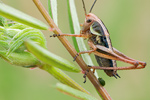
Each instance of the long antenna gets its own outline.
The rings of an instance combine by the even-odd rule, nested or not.
[[[84,10],[85,14],[86,17],[87,14],[85,6],[84,0],[82,0]]]
[[[95,0],[89,12],[90,14],[97,0]]]

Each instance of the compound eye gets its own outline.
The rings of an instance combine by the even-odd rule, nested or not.
[[[89,19],[85,21],[87,22],[88,23],[89,23],[93,20]]]

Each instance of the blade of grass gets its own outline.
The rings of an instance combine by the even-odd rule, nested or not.
[[[49,14],[53,19],[56,25],[58,26],[58,22],[57,13],[57,0],[48,0],[48,4]]]
[[[45,24],[39,20],[28,15],[24,13],[9,6],[2,3],[0,3],[0,15],[9,19],[12,19],[13,20],[27,25],[38,29],[47,30],[49,27]]]
[[[67,0],[67,3],[68,13],[69,25],[71,34],[74,34],[74,29],[72,20],[71,13],[70,9],[69,0]],[[74,37],[72,37],[73,43],[75,48],[78,53],[79,51],[79,49],[76,38]]]
[[[48,12],[52,19],[53,19],[51,7],[51,2],[52,1],[48,0]]]
[[[75,5],[74,0],[67,0],[68,3],[69,1],[70,13],[71,11],[71,16],[73,23],[73,25],[72,25],[75,32],[75,34],[80,34],[80,29],[81,31],[79,24],[80,26],[78,19],[77,12],[76,14],[76,9]],[[83,40],[83,38],[77,38],[79,37],[76,38],[78,46],[80,51],[87,51],[87,49]],[[87,54],[83,54],[81,55],[83,59],[86,63],[88,65],[94,65],[92,61],[90,56]],[[94,72],[96,73],[94,73],[97,78],[98,78],[98,75],[96,71]]]
[[[80,91],[76,89],[70,87],[66,85],[59,83],[57,83],[56,86],[57,89],[61,92],[66,94],[77,98],[81,100],[99,100],[94,97],[90,95]]]

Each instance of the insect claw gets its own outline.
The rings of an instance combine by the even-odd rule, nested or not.
[[[84,73],[83,78],[85,79],[83,83],[86,83],[86,77],[87,73],[85,71],[85,75]]]
[[[77,57],[78,56],[79,56],[78,52],[75,56],[73,61],[75,61]]]
[[[86,74],[87,76],[86,72],[83,76],[83,78],[86,78]]]
[[[142,65],[143,66],[145,67],[146,66],[146,62],[143,62]]]
[[[85,76],[85,81],[82,83],[86,83],[86,78]]]
[[[83,78],[85,78],[84,82],[82,83],[86,83],[86,80],[87,72],[89,72],[88,68],[85,72],[85,75],[84,73]]]
[[[52,34],[54,35],[50,35],[50,37],[57,37],[61,35],[59,34]]]
[[[78,56],[75,56],[73,61],[75,61],[77,57]]]

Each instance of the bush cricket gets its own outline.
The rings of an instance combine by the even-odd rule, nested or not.
[[[82,51],[78,53],[77,54],[74,58],[74,60],[81,54],[87,53],[92,54],[90,53],[94,53],[96,59],[99,66],[89,66],[89,69],[99,69],[104,70],[104,71],[107,75],[111,77],[112,76],[116,78],[119,77],[119,78],[121,77],[117,74],[117,70],[123,70],[138,69],[145,68],[146,64],[145,62],[140,61],[133,59],[129,57],[128,57],[116,49],[112,47],[112,46],[109,33],[107,29],[101,19],[100,19],[95,15],[91,13],[92,10],[97,0],[95,0],[89,12],[89,14],[87,14],[84,2],[84,0],[82,0],[84,10],[85,14],[85,20],[83,25],[82,26],[82,30],[81,30],[79,35],[75,34],[54,34],[51,36],[50,37],[64,36],[81,37],[87,39],[88,39],[88,45],[89,45],[91,49],[87,51]],[[124,67],[117,67],[116,60],[131,64],[132,64],[132,66]]]

